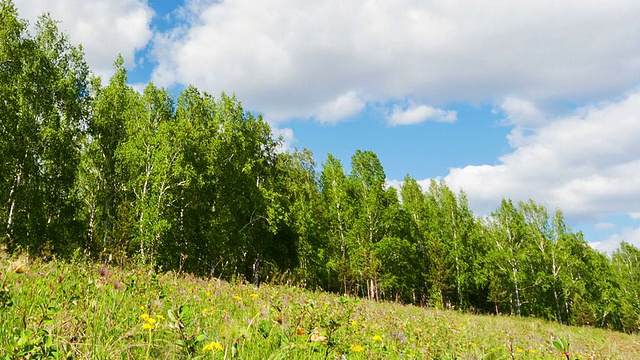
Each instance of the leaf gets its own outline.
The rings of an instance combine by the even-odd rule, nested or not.
[[[554,340],[552,343],[559,351],[563,351],[564,350],[563,345],[559,342]]]
[[[170,320],[174,322],[178,319],[177,318],[174,311],[170,309],[170,310],[167,311],[167,315]]]

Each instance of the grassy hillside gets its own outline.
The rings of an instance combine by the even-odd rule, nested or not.
[[[590,328],[567,327],[535,319],[480,316],[387,303],[378,303],[305,290],[292,286],[253,286],[172,273],[158,274],[146,267],[121,268],[90,263],[30,262],[26,258],[12,259],[0,258],[0,355],[9,358],[44,358],[48,357],[88,359],[132,358],[283,359],[567,359],[550,341],[568,340],[570,359],[636,359],[640,353],[640,340],[638,336]]]

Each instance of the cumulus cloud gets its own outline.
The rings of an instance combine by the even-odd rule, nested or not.
[[[619,248],[619,244],[623,241],[640,248],[640,228],[624,228],[620,234],[613,235],[603,241],[593,242],[589,244],[597,250],[608,254],[612,254],[616,250]]]
[[[327,122],[334,123],[340,120],[357,114],[364,108],[365,104],[363,100],[359,98],[359,97],[355,91],[351,91],[339,96],[334,100],[320,106],[319,111],[314,116],[322,122]]]
[[[506,124],[530,128],[534,128],[543,125],[545,122],[545,116],[543,113],[533,102],[509,96],[503,100],[499,107],[506,117]]]
[[[436,108],[426,105],[418,105],[411,103],[406,108],[399,105],[395,105],[392,112],[387,118],[389,124],[393,126],[410,125],[421,123],[426,121],[445,122],[449,123],[457,121],[457,113],[454,111],[448,111]]]
[[[527,142],[500,158],[500,163],[495,165],[470,166],[451,169],[445,180],[452,188],[461,188],[466,191],[473,208],[484,214],[496,209],[502,196],[518,200],[534,199],[545,203],[552,208],[559,207],[570,217],[587,221],[600,219],[610,214],[627,214],[632,217],[640,212],[640,176],[640,123],[640,90],[616,101],[579,109],[568,116],[556,119],[538,128],[529,136]]]
[[[42,13],[49,12],[54,20],[60,21],[59,28],[70,36],[70,41],[74,44],[82,44],[87,62],[93,71],[103,77],[109,77],[113,72],[113,63],[120,52],[125,59],[127,68],[135,67],[135,51],[145,48],[152,36],[152,31],[149,25],[154,13],[145,0],[72,0],[62,1],[40,0],[13,0],[21,17],[25,18],[33,25]]]
[[[189,1],[182,10],[184,23],[180,30],[159,36],[153,48],[159,64],[153,75],[154,81],[162,85],[193,84],[212,93],[233,92],[254,110],[283,117],[315,117],[321,107],[352,91],[365,103],[387,103],[388,99],[414,98],[418,103],[439,107],[466,101],[499,103],[509,96],[534,102],[580,103],[618,94],[640,81],[640,2],[628,0],[614,2],[585,2],[580,0],[520,2],[502,0],[485,3],[468,0],[426,2],[418,0],[404,0],[385,2],[347,0],[307,1],[285,0],[241,0],[227,1]],[[539,116],[525,103],[507,99],[502,105],[510,117],[531,120]]]

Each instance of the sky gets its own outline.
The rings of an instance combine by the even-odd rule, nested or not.
[[[495,0],[487,3],[470,0],[335,0],[313,1],[287,0],[55,0],[14,0],[21,16],[33,24],[42,12],[49,12],[73,43],[82,43],[88,63],[96,74],[106,79],[113,74],[113,62],[119,53],[124,57],[131,85],[139,89],[151,81],[174,92],[191,85],[217,96],[222,92],[236,95],[246,110],[261,115],[284,140],[285,149],[309,148],[320,165],[331,152],[348,168],[354,150],[373,150],[383,163],[389,184],[399,186],[407,173],[425,185],[432,179],[444,180],[454,191],[465,190],[475,216],[486,216],[499,207],[501,199],[532,200],[547,206],[550,211],[562,210],[572,230],[581,232],[595,249],[611,253],[622,240],[640,247],[640,20],[639,0]]]

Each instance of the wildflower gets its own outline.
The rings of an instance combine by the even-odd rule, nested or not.
[[[519,353],[522,353],[523,351],[524,350],[518,347],[516,347],[516,351]]]
[[[140,310],[145,310],[145,306],[141,305],[140,308]]]
[[[144,313],[140,315],[140,317],[143,321],[144,322],[142,326],[144,330],[151,330],[155,329],[157,321],[165,318],[161,315],[158,315],[157,318],[151,317],[146,313]]]
[[[299,336],[303,336],[305,333],[304,329],[300,327],[297,327],[295,331],[295,334]]]
[[[254,293],[253,293],[249,295],[252,299],[255,299],[259,297],[259,295]]]
[[[373,336],[372,340],[375,341],[380,342],[384,339],[379,335],[374,335],[376,336]]]
[[[474,341],[471,345],[472,347],[476,347],[477,345]]]
[[[238,301],[242,301],[242,298],[240,296],[236,295],[235,295],[232,297]]]
[[[351,351],[356,353],[364,351],[364,348],[362,346],[353,344],[350,347],[350,349]]]
[[[529,352],[534,354],[538,352],[534,349],[530,349],[532,350],[529,350]]]
[[[213,341],[215,342],[211,342],[203,347],[203,351],[221,351],[224,349],[222,345],[220,343]]]
[[[354,320],[352,320],[351,323],[352,326],[357,326],[358,325],[356,321]]]
[[[159,314],[157,315],[156,316],[157,320],[164,320],[164,316]]]

